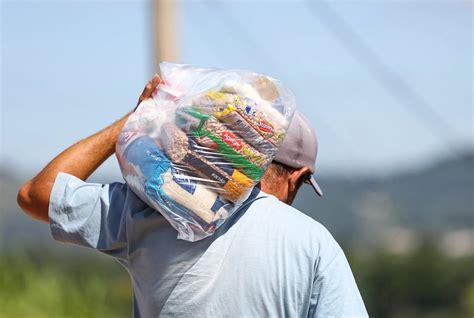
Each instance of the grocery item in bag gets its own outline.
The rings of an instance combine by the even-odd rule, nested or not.
[[[129,118],[119,137],[116,148],[117,157],[125,180],[134,193],[154,209],[162,214],[178,232],[178,238],[194,242],[210,235],[244,203],[254,186],[258,183],[280,146],[295,110],[295,102],[293,94],[275,79],[248,71],[208,69],[163,62],[160,66],[162,81],[150,99],[143,101]]]

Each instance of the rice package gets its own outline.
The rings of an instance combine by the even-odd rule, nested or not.
[[[278,81],[270,77],[246,71],[196,68],[191,66],[162,62],[160,66],[162,81],[150,99],[143,101],[129,118],[120,135],[116,147],[116,152],[124,179],[135,194],[150,206],[163,215],[178,232],[178,238],[190,241],[196,241],[213,234],[215,230],[239,208],[259,181],[275,155],[284,138],[295,109],[294,95]]]

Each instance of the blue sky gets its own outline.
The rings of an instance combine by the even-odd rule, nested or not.
[[[370,73],[302,3],[294,1],[233,2],[224,6],[212,2],[183,1],[179,6],[180,18],[177,25],[180,45],[180,62],[204,66],[250,69],[268,74],[280,79],[296,93],[299,108],[307,115],[316,128],[320,142],[318,169],[321,173],[365,174],[370,173],[389,173],[413,168],[449,154],[451,148],[461,146],[473,147],[473,65],[472,3],[451,1],[330,2],[331,6],[364,41],[368,43],[386,64],[404,79],[453,129],[444,140],[427,128],[423,117],[417,118],[386,91]],[[1,16],[1,130],[0,157],[3,163],[20,171],[32,171],[41,167],[68,145],[100,129],[132,108],[146,80],[153,74],[151,21],[150,4],[144,1],[69,1],[39,2],[3,1]],[[120,175],[115,160],[111,159],[100,171]]]

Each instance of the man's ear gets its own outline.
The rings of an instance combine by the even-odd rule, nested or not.
[[[303,168],[296,169],[292,172],[290,173],[289,182],[289,191],[295,191],[298,180],[304,175],[309,172],[310,172],[310,169],[307,167],[301,167]]]

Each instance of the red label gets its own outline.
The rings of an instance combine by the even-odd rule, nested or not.
[[[201,146],[216,150],[217,148],[218,150],[218,145],[208,137],[204,136],[205,137],[197,138],[196,139],[196,140]]]
[[[243,143],[237,139],[237,137],[231,133],[227,131],[223,131],[221,134],[221,139],[230,146],[236,150],[240,150],[243,147]]]
[[[265,120],[260,120],[259,119],[258,124],[260,130],[268,133],[272,133],[274,132],[274,128],[273,127],[270,123]]]

